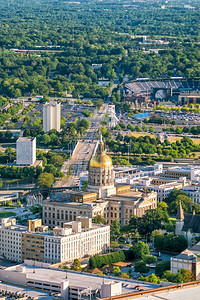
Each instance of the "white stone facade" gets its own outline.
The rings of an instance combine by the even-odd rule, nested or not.
[[[60,131],[60,127],[61,111],[61,104],[56,102],[48,102],[43,105],[43,128],[44,132],[47,132],[51,130],[51,129],[55,129],[58,131]]]
[[[95,225],[91,228],[86,228],[79,232],[72,234],[64,236],[55,236],[46,235],[44,238],[44,261],[48,263],[55,263],[67,261],[72,261],[77,258],[79,259],[86,256],[90,256],[101,253],[106,251],[110,245],[110,226],[99,225]]]
[[[1,220],[2,224],[0,227],[0,256],[5,259],[14,261],[21,262],[21,234],[26,231],[26,226],[16,225],[16,219],[3,219]]]
[[[36,138],[28,137],[21,137],[17,140],[16,145],[17,156],[16,163],[18,165],[31,165],[35,163],[36,159]]]

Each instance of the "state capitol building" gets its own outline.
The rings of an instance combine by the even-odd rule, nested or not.
[[[157,206],[157,193],[152,191],[146,193],[136,190],[131,189],[130,185],[114,185],[114,170],[112,160],[109,155],[107,155],[104,149],[104,144],[101,138],[95,155],[91,159],[89,164],[88,183],[87,191],[71,191],[63,192],[62,198],[57,200],[53,199],[43,201],[43,223],[51,228],[57,226],[61,226],[68,221],[74,221],[79,216],[93,218],[98,215],[100,215],[105,218],[108,224],[111,224],[114,219],[118,219],[121,225],[124,226],[128,223],[132,215],[140,217],[143,216],[148,209],[155,209]]]

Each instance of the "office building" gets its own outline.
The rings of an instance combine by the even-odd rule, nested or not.
[[[22,261],[21,252],[21,237],[22,233],[26,231],[27,227],[26,226],[16,225],[16,219],[8,218],[3,218],[2,220],[1,218],[0,233],[0,256],[5,259],[20,262]]]
[[[60,127],[61,109],[61,104],[56,102],[48,102],[43,105],[43,128],[44,132],[47,132],[51,130],[51,129],[55,129],[58,131],[60,131]]]
[[[188,194],[186,195],[191,198],[193,198],[191,199],[195,202],[194,203],[200,204],[200,185],[192,185],[184,187],[181,189]]]
[[[19,165],[27,165],[29,166],[34,164],[36,160],[36,138],[32,137],[19,137],[16,143],[16,149],[17,153],[16,164]]]
[[[194,182],[198,182],[200,179],[200,168],[199,166],[187,165],[189,166],[180,167],[176,167],[168,168],[168,169],[164,171],[163,177],[178,179],[181,177],[185,177],[185,178]]]
[[[147,187],[149,190],[157,192],[157,200],[161,202],[162,201],[170,194],[170,192],[174,190],[175,189],[182,189],[185,183],[186,185],[186,180],[182,181],[174,181],[176,180],[169,182],[165,184],[155,185],[156,184],[151,184]]]
[[[53,228],[53,231],[49,230],[48,226],[42,225],[41,219],[29,220],[27,226],[16,225],[16,219],[2,219],[2,223],[0,227],[0,256],[5,259],[20,262],[27,259],[30,260],[52,263],[58,263],[68,261],[72,261],[77,258],[79,259],[84,257],[106,252],[110,245],[110,229],[109,225],[93,224],[92,219],[85,217],[77,217],[75,221],[65,223],[63,227],[57,226]]]
[[[41,226],[41,220],[37,220],[29,221],[28,230],[22,234],[22,260],[30,260],[41,261],[53,264],[63,262],[76,260],[84,257],[106,252],[110,245],[110,228],[108,225],[92,224],[92,219],[85,217],[77,217],[75,221],[64,223],[63,227],[57,226],[53,228],[53,231],[49,231],[47,226]]]

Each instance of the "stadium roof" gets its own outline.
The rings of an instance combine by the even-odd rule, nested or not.
[[[200,81],[193,81],[175,80],[168,80],[164,81],[135,81],[125,84],[125,88],[131,90],[135,95],[139,95],[144,93],[150,90],[155,88],[160,89],[165,89],[172,88],[173,90],[177,89],[175,90],[186,91],[192,90],[194,91],[196,90],[200,90]]]

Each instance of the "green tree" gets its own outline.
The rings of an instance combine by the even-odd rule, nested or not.
[[[130,279],[130,277],[128,273],[122,273],[120,277],[126,279]]]
[[[145,132],[147,132],[147,126],[144,124],[143,123],[142,130]]]
[[[117,219],[113,220],[113,221],[110,227],[110,232],[111,240],[115,240],[116,241],[121,235],[121,230],[119,221]]]
[[[175,201],[179,195],[187,196],[186,192],[182,191],[183,190],[174,189],[174,191],[173,189],[165,199],[165,201],[169,206],[171,203],[171,202]]]
[[[86,110],[85,110],[82,112],[85,117],[90,117],[91,113],[87,108]]]
[[[172,201],[169,206],[168,209],[169,213],[172,215],[176,215],[178,209],[179,203],[180,202],[181,202],[184,212],[191,212],[191,209],[193,204],[193,200],[187,196],[183,195],[178,195],[176,199],[177,200]]]
[[[143,260],[136,262],[134,266],[134,268],[135,272],[144,273],[148,273],[149,271],[149,269],[146,265]]]
[[[139,219],[138,230],[141,235],[146,235],[146,234],[150,235],[154,230],[161,229],[162,227],[163,222],[168,222],[169,218],[167,211],[161,207],[156,208],[158,209],[153,209],[147,210],[147,211],[143,217]]]
[[[46,172],[42,173],[38,176],[37,182],[37,186],[41,188],[42,187],[51,187],[53,185],[54,181],[54,175]]]
[[[167,270],[165,271],[164,272],[162,276],[162,280],[163,279],[170,282],[174,282],[175,284],[176,280],[176,276],[174,272],[173,274],[171,270]]]
[[[144,255],[143,258],[143,260],[145,264],[149,264],[153,263],[157,261],[157,257],[156,256],[148,255]]]
[[[139,280],[153,283],[158,284],[160,284],[160,278],[155,275],[156,274],[151,274],[151,275],[144,277],[145,276],[141,276],[137,279]]]
[[[104,102],[102,101],[104,100],[97,99],[99,100],[95,100],[94,103],[95,107],[97,107],[98,111],[100,109]]]
[[[181,134],[182,132],[182,131],[181,127],[177,126],[179,127],[176,127],[175,133],[177,134]]]
[[[100,215],[98,215],[93,218],[93,223],[100,224],[104,224],[105,225],[106,224],[106,220]]]
[[[195,281],[195,275],[189,270],[183,269],[179,269],[177,274],[176,277],[175,282],[179,283],[183,282],[184,283],[188,282]]]
[[[119,267],[115,266],[113,268],[113,272],[114,276],[120,276],[121,275],[121,271]]]
[[[124,226],[123,231],[129,234],[129,233],[133,235],[137,232],[139,221],[138,217],[134,215],[133,215],[129,221],[129,223],[128,224]]]
[[[142,258],[142,260],[145,255],[149,255],[150,253],[148,244],[145,243],[141,241],[138,241],[140,242],[134,244],[130,249],[132,252],[135,258]]]
[[[149,132],[152,133],[154,132],[154,127],[152,125],[149,129]]]
[[[166,235],[159,235],[155,236],[154,241],[154,245],[156,249],[160,251],[163,250],[175,252],[181,252],[187,248],[187,240],[182,236],[176,236],[172,233],[170,233]]]
[[[56,166],[62,166],[63,162],[63,157],[60,155],[53,155],[50,159],[49,163]]]
[[[74,260],[70,268],[71,270],[80,271],[82,270],[81,265],[81,263],[79,259],[74,259]]]
[[[51,138],[48,134],[44,134],[42,137],[41,143],[43,143],[45,145],[49,145],[51,142]]]
[[[170,270],[170,261],[165,261],[157,263],[155,271],[155,274],[160,277],[162,277],[164,273],[166,270]]]
[[[82,186],[82,190],[85,191],[86,191],[88,184],[88,180],[84,180],[86,181],[83,181]]]

